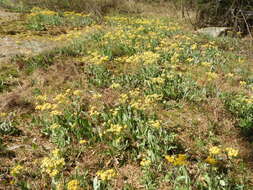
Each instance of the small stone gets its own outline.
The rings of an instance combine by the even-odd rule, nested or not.
[[[203,28],[196,31],[199,33],[205,34],[210,36],[215,37],[225,36],[228,31],[232,29],[228,27],[206,27],[208,28]]]

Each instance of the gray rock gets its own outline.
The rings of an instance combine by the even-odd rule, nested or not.
[[[228,27],[206,27],[208,28],[204,28],[197,30],[197,32],[208,35],[213,36],[211,37],[216,37],[225,36],[228,31],[232,29]]]

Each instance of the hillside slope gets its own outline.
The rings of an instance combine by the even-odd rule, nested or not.
[[[72,12],[56,12],[35,7],[30,13],[22,14],[16,19],[1,17],[2,28],[0,32],[1,40],[7,39],[8,45],[0,47],[0,52],[7,52],[0,63],[0,189],[66,189],[70,190],[85,189],[122,189],[126,190],[137,189],[174,189],[183,190],[198,189],[229,190],[242,189],[249,190],[253,188],[252,177],[253,78],[251,61],[241,53],[244,45],[241,40],[229,37],[213,38],[198,34],[185,28],[181,20],[161,14],[135,15],[113,15],[105,16],[102,21],[91,15]]]

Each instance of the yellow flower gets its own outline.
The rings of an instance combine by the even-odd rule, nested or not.
[[[50,110],[52,108],[52,104],[48,103],[46,103],[42,105],[41,108],[42,111],[46,110]]]
[[[235,149],[231,148],[226,148],[227,155],[230,157],[236,157],[237,156],[239,151]]]
[[[195,50],[197,48],[197,44],[193,44],[191,47],[192,50]]]
[[[63,185],[59,183],[59,184],[56,185],[56,190],[64,190],[64,186]]]
[[[60,155],[60,150],[58,149],[56,149],[51,152],[51,156],[49,157],[45,157],[42,161],[41,165],[42,171],[43,172],[47,174],[51,177],[56,177],[62,170],[65,164],[64,157],[63,159]]]
[[[149,125],[157,129],[161,128],[161,121],[159,120],[152,120],[148,122]]]
[[[44,95],[40,95],[36,97],[37,100],[46,101],[47,100],[47,96],[46,95],[42,96]]]
[[[79,143],[81,144],[85,144],[89,141],[82,139],[84,140],[80,140]]]
[[[207,62],[202,62],[201,65],[203,66],[210,67],[211,65],[211,63]]]
[[[122,86],[118,83],[114,83],[109,87],[112,88],[116,88],[114,89],[119,88]]]
[[[59,104],[67,104],[69,102],[67,97],[65,96],[68,94],[59,94],[52,100],[58,103]]]
[[[60,125],[56,123],[52,124],[50,127],[51,129],[55,129],[60,128]]]
[[[147,159],[143,159],[140,163],[141,166],[146,167],[150,166],[151,165],[151,161]]]
[[[52,177],[56,176],[60,173],[59,172],[57,169],[53,169],[50,173],[49,175]]]
[[[92,99],[98,99],[102,97],[102,95],[98,93],[96,95],[95,93],[92,97]]]
[[[165,80],[166,79],[159,77],[155,77],[157,78],[152,78],[151,80],[153,83],[164,84]]]
[[[208,80],[209,81],[210,81],[214,80],[218,78],[218,74],[217,74],[213,72],[207,72]]]
[[[64,92],[67,94],[69,94],[71,91],[71,89],[68,89]]]
[[[115,116],[118,114],[119,110],[119,108],[114,108],[116,109],[111,109],[110,111],[114,117]]]
[[[41,110],[42,109],[42,105],[38,105],[34,108],[37,110]]]
[[[52,104],[52,109],[55,110],[59,108],[59,105],[57,104]]]
[[[171,58],[171,63],[174,63],[172,64],[177,63],[181,60],[179,58],[180,56],[176,51]]]
[[[72,180],[68,182],[67,186],[67,190],[80,190],[81,189],[80,184],[81,183],[77,180]]]
[[[72,93],[76,96],[81,96],[83,92],[80,90],[76,90]]]
[[[227,77],[231,78],[235,76],[234,75],[233,73],[229,73],[228,72]]]
[[[215,146],[214,146],[209,149],[209,153],[213,155],[217,155],[220,154],[221,150],[219,147]]]
[[[7,113],[3,112],[1,114],[0,112],[0,117],[6,117],[7,115]]]
[[[58,157],[60,154],[60,149],[57,148],[52,151],[52,155],[55,157]]]
[[[187,156],[184,154],[178,154],[178,155],[175,160],[173,164],[176,166],[185,165],[187,164],[187,160],[186,162]]]
[[[209,163],[207,164],[216,165],[218,163],[217,160],[209,156],[205,159],[205,162]]]
[[[116,176],[117,174],[115,170],[113,169],[110,169],[106,170],[102,170],[97,172],[97,174],[101,179],[101,180],[105,181],[110,180]]]
[[[52,112],[51,110],[51,115],[56,116],[58,116],[64,114],[60,111],[54,110]]]
[[[16,176],[20,175],[23,171],[24,169],[24,167],[20,165],[16,165],[18,166],[13,167],[10,172],[10,175],[15,177]]]
[[[190,63],[194,61],[194,58],[187,58],[187,60],[186,61]]]
[[[165,156],[165,158],[167,161],[175,166],[179,166],[186,165],[187,163],[187,156],[184,154],[179,154],[176,156],[171,156],[169,155]]]
[[[123,130],[127,128],[127,126],[126,125],[112,124],[111,124],[110,128],[105,131],[107,134],[109,132],[118,134],[119,133],[123,131]]]
[[[120,103],[122,104],[126,103],[128,99],[128,95],[126,94],[121,94],[119,100]]]
[[[97,110],[98,109],[94,106],[90,106],[89,115],[92,116],[96,116],[100,114]]]
[[[12,185],[13,185],[17,182],[15,180],[11,180],[10,183]]]
[[[176,156],[172,156],[169,155],[165,156],[165,159],[170,163],[174,163],[175,157]]]
[[[240,81],[240,85],[242,86],[246,86],[247,83],[244,81]]]

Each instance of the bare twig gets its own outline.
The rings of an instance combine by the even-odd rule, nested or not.
[[[241,13],[247,28],[249,34],[251,38],[251,47],[253,44],[253,37],[248,23],[244,14],[242,10],[240,10]]]
[[[194,22],[192,21],[190,16],[189,13],[188,9],[186,9],[186,13],[188,18],[188,20],[190,23],[194,28],[195,31],[196,29],[196,24],[192,23]],[[186,16],[185,19],[187,20]]]

